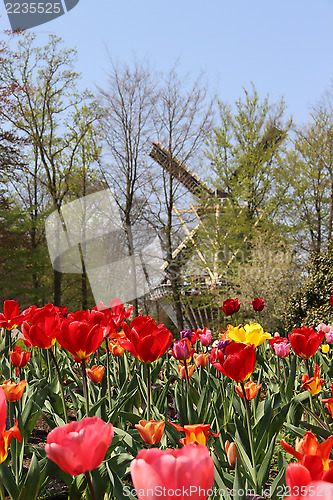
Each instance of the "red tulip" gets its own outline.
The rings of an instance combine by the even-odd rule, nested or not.
[[[268,341],[272,349],[274,349],[274,345],[277,344],[282,344],[280,343],[288,344],[288,339],[284,337],[282,337],[278,335],[275,336],[274,336],[270,339],[268,339]]]
[[[13,437],[22,443],[22,439],[16,418],[15,421],[15,425],[8,430],[5,430],[6,425],[7,409],[6,397],[3,389],[0,386],[0,463],[4,462],[8,455],[8,451],[11,439]]]
[[[4,314],[0,313],[0,327],[5,328],[3,329],[11,330],[22,324],[21,323],[25,320],[23,313],[19,314],[19,306],[17,302],[13,300],[4,300]]]
[[[319,456],[322,461],[323,467],[324,470],[328,470],[333,461],[329,459],[330,455],[333,445],[333,435],[329,437],[324,441],[318,444],[318,441],[314,434],[310,431],[307,431],[304,435],[302,439],[296,442],[296,449],[292,448],[284,439],[281,440],[281,444],[286,451],[294,456],[300,463],[305,455],[314,455]]]
[[[259,312],[262,311],[267,304],[265,303],[263,298],[254,298],[252,302],[252,305],[254,310]]]
[[[236,342],[228,345],[226,348],[226,357],[224,357],[222,350],[218,349],[214,352],[219,362],[211,362],[215,367],[225,375],[236,382],[244,382],[252,375],[256,361],[255,346],[243,344],[243,343]]]
[[[22,348],[16,345],[14,349],[14,351],[10,351],[9,353],[11,362],[14,367],[21,368],[27,365],[31,356],[31,352],[27,351],[22,351]]]
[[[331,483],[333,482],[333,470],[331,467],[328,471],[324,471],[321,459],[317,456],[308,454],[304,456],[300,463],[290,463],[286,470],[286,483],[291,496],[285,498],[292,499],[303,499],[310,500],[310,498],[320,498],[331,499],[333,495],[333,487]]]
[[[79,362],[87,358],[99,348],[104,338],[102,327],[98,324],[93,324],[92,322],[84,321],[74,321],[68,317],[62,322],[60,331],[57,336],[58,341],[62,347],[71,353],[75,361]]]
[[[113,426],[106,423],[98,417],[86,417],[80,421],[74,421],[61,427],[56,427],[48,434],[45,449],[48,458],[57,464],[62,470],[71,475],[75,476],[97,468],[101,464],[112,441],[114,434]]]
[[[317,332],[310,327],[309,329],[303,325],[301,329],[294,329],[292,333],[288,335],[291,346],[295,353],[299,356],[303,358],[307,359],[313,356],[318,349],[325,335],[324,331]]]
[[[321,401],[325,406],[328,410],[332,417],[333,417],[333,398],[325,398],[327,399],[322,399]]]
[[[155,448],[141,450],[131,464],[131,475],[139,500],[154,500],[158,491],[164,494],[163,498],[172,498],[177,496],[181,498],[189,497],[193,500],[206,500],[212,493],[211,489],[214,481],[214,463],[206,447],[202,445],[189,444],[180,449],[169,449],[163,450]]]
[[[331,306],[333,307],[333,296],[330,296],[330,300],[329,298]]]
[[[162,324],[156,326],[154,319],[148,316],[140,316],[135,318],[131,321],[130,328],[125,322],[123,326],[124,331],[128,340],[123,339],[119,339],[119,344],[133,354],[134,356],[142,361],[149,363],[154,361],[161,357],[167,350],[170,346],[172,341],[172,333]]]
[[[57,309],[52,304],[48,304],[42,308],[38,309],[31,315],[29,320],[31,324],[31,327],[27,320],[23,321],[21,329],[24,337],[24,343],[29,347],[34,346],[47,349],[55,344],[57,335],[60,330],[61,321]]]
[[[97,311],[102,314],[102,320],[100,324],[106,329],[106,335],[110,335],[118,331],[123,325],[125,318],[129,318],[131,314],[133,307],[130,307],[125,309],[122,302],[117,298],[110,300],[110,309],[102,303],[104,302],[100,302],[100,305],[95,306],[92,311],[96,310]]]
[[[229,316],[239,311],[240,307],[241,304],[239,303],[237,298],[235,299],[231,299],[229,298],[223,302],[223,307],[220,307],[220,309],[222,309],[226,315],[227,316]]]

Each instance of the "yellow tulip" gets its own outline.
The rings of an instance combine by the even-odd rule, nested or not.
[[[231,325],[228,326],[227,333],[230,339],[235,341],[249,345],[253,345],[256,347],[262,344],[265,340],[273,338],[268,332],[263,333],[265,332],[259,323],[254,323],[250,322],[250,324],[246,324],[244,327],[238,326],[239,327],[234,327]]]

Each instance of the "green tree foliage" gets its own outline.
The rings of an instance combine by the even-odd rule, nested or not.
[[[288,223],[290,232],[297,245],[298,251],[303,252],[319,251],[332,237],[333,223],[333,112],[327,105],[323,105],[312,111],[310,122],[306,126],[296,128],[292,149],[288,152],[288,162],[289,168],[284,170],[286,177],[286,182],[289,186],[288,193],[284,200],[285,218]]]
[[[227,196],[219,213],[218,231],[219,245],[224,254],[231,252],[231,257],[222,265],[227,267],[238,259],[245,260],[254,228],[261,233],[268,231],[280,234],[282,229],[279,217],[285,186],[280,182],[287,136],[292,121],[285,119],[285,105],[283,100],[275,104],[270,104],[267,97],[261,101],[254,86],[250,91],[244,90],[244,98],[236,100],[235,111],[227,104],[220,102],[220,124],[213,130],[208,147],[207,154],[211,161],[215,186],[226,192]],[[216,213],[212,217],[212,227],[217,228]]]
[[[76,57],[76,50],[63,48],[63,42],[58,37],[50,36],[49,41],[45,46],[39,48],[33,35],[24,35],[7,52],[7,56],[0,68],[0,75],[4,91],[4,104],[1,110],[1,115],[13,132],[17,134],[29,144],[24,148],[25,164],[16,173],[12,188],[18,200],[22,202],[24,210],[30,220],[29,236],[31,240],[31,246],[35,251],[40,244],[45,244],[45,239],[38,234],[41,222],[47,214],[55,210],[59,211],[70,195],[70,187],[73,176],[78,176],[77,161],[78,150],[82,142],[91,130],[92,125],[96,119],[97,107],[92,103],[91,94],[79,88],[80,75],[75,71]],[[61,274],[54,269],[54,297],[49,299],[60,306],[61,300]],[[40,286],[35,280],[33,287]]]
[[[268,332],[282,331],[285,327],[286,321],[286,311],[289,298],[299,285],[300,279],[300,269],[294,259],[294,253],[291,248],[282,241],[271,237],[269,239],[263,235],[258,233],[253,236],[249,260],[237,266],[230,278],[238,288],[237,296],[243,303],[241,308],[242,322],[260,322]],[[263,297],[267,305],[260,314],[254,311],[251,302],[256,297]]]
[[[331,239],[321,252],[313,252],[309,262],[305,269],[307,274],[298,290],[291,295],[288,301],[288,305],[286,317],[286,324],[289,330],[294,328],[299,327],[303,324],[307,326],[313,325],[317,326],[320,322],[329,323],[333,320],[333,309],[330,303],[330,298],[333,294],[333,242]]]

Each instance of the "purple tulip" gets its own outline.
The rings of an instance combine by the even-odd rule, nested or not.
[[[191,342],[191,339],[193,334],[191,330],[182,330],[180,333],[181,340],[185,340],[183,339],[188,338]]]

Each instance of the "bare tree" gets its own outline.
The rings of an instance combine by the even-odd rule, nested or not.
[[[99,88],[99,100],[100,106],[104,111],[100,121],[106,144],[106,153],[103,168],[105,178],[112,188],[118,206],[126,229],[128,255],[133,256],[135,251],[136,237],[140,232],[135,229],[143,222],[142,213],[146,202],[140,195],[139,186],[145,182],[145,168],[144,159],[148,148],[149,136],[152,126],[152,116],[157,99],[156,84],[154,76],[147,63],[135,63],[132,68],[128,65],[119,65],[111,61],[111,70],[108,76],[108,83],[105,89]],[[134,299],[134,304],[136,316],[138,313],[138,300]]]
[[[169,73],[163,76],[159,94],[159,99],[154,111],[154,122],[156,137],[159,142],[163,144],[167,154],[167,161],[166,168],[158,169],[158,175],[152,175],[152,182],[151,187],[155,196],[155,205],[154,210],[150,212],[151,221],[163,236],[166,258],[171,285],[173,301],[176,314],[178,328],[183,329],[184,324],[180,296],[180,272],[179,265],[172,255],[179,241],[177,237],[177,225],[175,219],[174,207],[185,194],[172,166],[175,157],[185,163],[195,160],[199,162],[199,154],[212,126],[213,118],[213,99],[209,99],[207,91],[201,75],[193,84],[189,85],[189,77],[183,79],[178,75],[176,66],[174,66]]]

